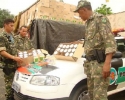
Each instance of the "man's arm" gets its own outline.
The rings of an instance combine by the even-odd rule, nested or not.
[[[13,60],[17,62],[22,62],[22,59],[19,57],[18,57],[11,55],[5,51],[3,49],[1,52],[0,50],[0,55],[2,55],[2,56]]]
[[[111,62],[113,54],[116,52],[116,48],[117,48],[115,40],[111,30],[111,26],[109,21],[108,18],[103,16],[103,17],[100,18],[99,25],[99,29],[101,36],[102,34],[103,41],[105,45],[105,51],[106,57],[103,68],[103,76],[105,80],[108,76],[109,78],[110,72]]]
[[[2,50],[1,52],[0,50],[0,55],[2,55],[4,57],[14,60],[14,56],[9,54],[10,53],[5,52],[7,51]]]
[[[103,76],[105,80],[108,76],[109,78],[110,72],[111,61],[112,59],[113,53],[108,53],[110,54],[106,54],[106,57],[103,68]]]

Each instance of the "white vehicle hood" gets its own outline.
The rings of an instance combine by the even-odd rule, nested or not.
[[[84,73],[84,71],[83,64],[85,59],[83,58],[81,58],[76,61],[78,62],[67,61],[61,60],[57,60],[55,61],[55,65],[51,66],[52,65],[48,65],[48,66],[35,69],[36,68],[22,67],[18,68],[18,71],[21,73],[32,75],[41,75],[39,74],[44,75],[51,75],[61,77],[63,74],[63,76],[69,74],[74,74],[72,73],[77,74],[77,72],[80,73]]]

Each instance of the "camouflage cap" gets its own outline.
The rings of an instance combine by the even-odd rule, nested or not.
[[[78,4],[75,11],[73,12],[78,12],[79,9],[85,6],[90,5],[92,4],[86,0],[80,0],[78,3]]]

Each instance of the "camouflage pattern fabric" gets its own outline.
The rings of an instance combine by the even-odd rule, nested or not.
[[[79,9],[86,6],[91,5],[91,3],[86,0],[80,0],[78,3],[78,4],[75,11],[73,12],[78,12]]]
[[[103,71],[102,73],[103,69],[102,69],[103,67],[103,63],[99,64],[97,61],[93,61],[89,62],[86,61],[84,64],[84,69],[85,73],[87,76],[87,81],[88,91],[90,98],[90,100],[108,100],[107,97],[107,91],[109,84],[109,79],[108,77],[105,81],[102,75]]]
[[[14,91],[11,87],[12,87],[12,84],[15,72],[12,72],[9,76],[5,74],[4,75],[5,87],[6,91],[5,96],[6,96],[6,100],[15,100],[13,99],[14,95],[14,93],[13,95]]]
[[[33,48],[33,46],[30,40],[26,37],[24,38],[19,35],[17,35],[16,37],[15,35],[17,49],[20,51],[22,51],[29,50]]]
[[[111,32],[111,28],[109,20],[104,16],[103,15],[93,14],[85,24],[86,29],[85,38],[84,50],[86,55],[92,55],[92,50],[97,49],[105,50],[105,54],[109,53],[113,53],[116,52],[116,43],[113,34]],[[107,97],[107,91],[109,83],[109,78],[105,79],[107,80],[105,82],[104,79],[102,75],[103,67],[104,63],[99,63],[95,60],[93,61],[87,62],[87,60],[84,64],[85,73],[87,74],[88,90],[90,96],[90,100],[108,100]]]
[[[17,55],[17,51],[15,43],[15,40],[13,34],[7,34],[7,33],[3,31],[4,32],[0,33],[0,51],[4,50],[8,53],[15,56]],[[11,87],[12,82],[14,75],[14,73],[16,71],[10,72],[9,76],[8,74],[7,76],[4,72],[5,84],[6,92],[5,97],[6,95],[6,100],[14,100],[12,99],[13,97],[13,91]],[[2,57],[2,61],[4,68],[7,68],[16,69],[17,65],[18,64],[14,61],[10,59],[8,59],[4,57]],[[9,60],[11,60],[11,61],[7,63],[8,62],[5,62]]]
[[[4,65],[3,66],[2,57],[0,54],[0,68],[2,69]]]
[[[92,15],[88,21],[87,19],[87,22],[85,24],[86,29],[85,38],[85,42],[84,47],[85,53],[86,55],[90,55],[92,50],[95,49],[100,49],[105,50],[106,55],[107,53],[111,53],[115,52],[117,47],[116,48],[116,44],[113,34],[111,32],[111,28],[110,23],[107,17],[106,17],[102,15],[97,14],[93,14],[93,17]]]
[[[0,51],[4,50],[8,53],[15,56],[17,55],[17,49],[14,47],[16,47],[14,35],[12,34],[7,34],[6,32],[2,32],[1,34],[0,32]],[[11,68],[15,68],[15,64],[16,65],[18,64],[16,62],[12,60],[11,63],[7,64],[10,65],[7,67]],[[7,58],[3,57],[2,58],[3,61],[7,60],[9,60]],[[4,64],[5,65],[6,65],[5,62],[3,62]]]

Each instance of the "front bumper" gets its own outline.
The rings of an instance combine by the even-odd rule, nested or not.
[[[24,95],[20,93],[16,93],[18,92],[14,91],[14,99],[17,100],[68,100],[70,98],[61,98],[49,99],[41,99],[32,97],[25,95]]]

